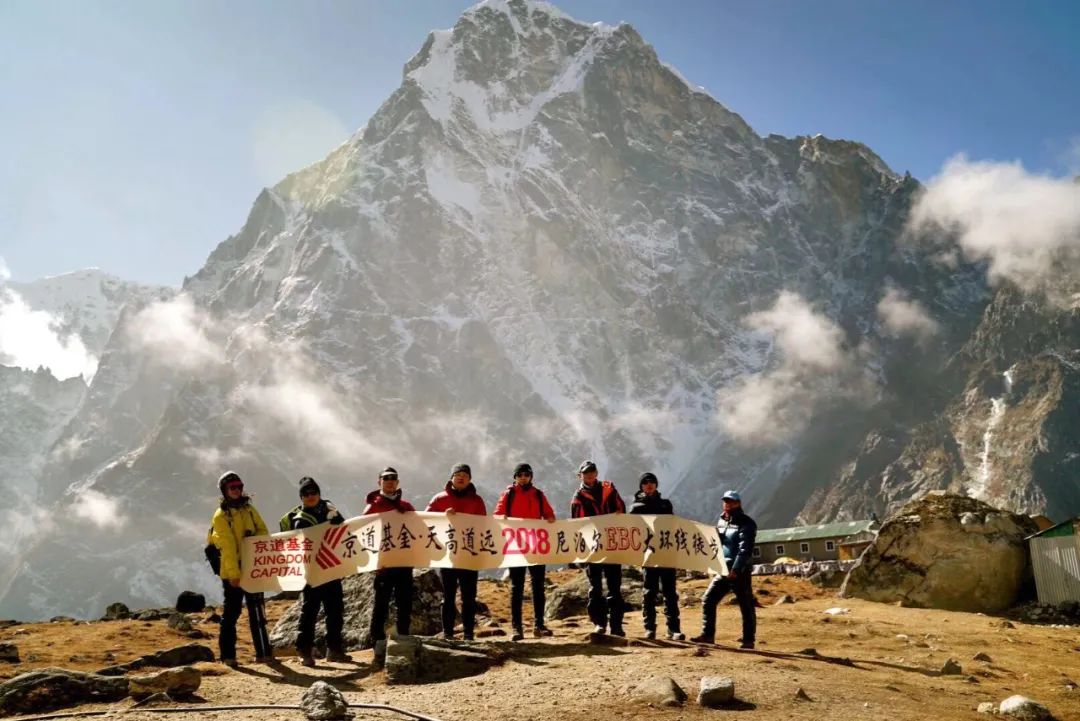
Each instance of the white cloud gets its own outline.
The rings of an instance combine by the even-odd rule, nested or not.
[[[842,349],[843,331],[825,315],[815,312],[811,306],[797,294],[783,290],[772,308],[749,315],[745,320],[745,325],[755,330],[763,331],[774,335],[777,344],[785,356],[785,362],[820,370],[831,370],[839,367],[846,361]]]
[[[91,522],[100,529],[112,529],[117,530],[124,527],[129,520],[127,515],[121,512],[121,505],[119,500],[109,497],[102,493],[92,489],[88,489],[81,492],[71,504],[71,511],[75,517]]]
[[[291,99],[277,102],[263,110],[252,129],[252,147],[253,159],[260,182],[267,186],[274,186],[287,175],[322,159],[349,137],[349,130],[339,118],[329,111],[307,100]]]
[[[784,441],[803,430],[821,405],[831,399],[845,398],[857,399],[868,393],[866,383],[857,369],[852,353],[844,352],[844,332],[825,315],[816,311],[797,294],[783,291],[771,309],[751,314],[744,319],[744,324],[756,330],[771,334],[782,353],[779,365],[771,370],[746,376],[718,392],[717,422],[730,438],[744,445],[766,445]]]
[[[909,299],[904,291],[895,287],[889,287],[877,305],[877,312],[887,330],[896,335],[912,335],[921,343],[925,343],[939,332],[941,326],[929,314],[919,301]]]
[[[932,179],[912,210],[909,228],[918,233],[943,229],[954,232],[965,257],[972,261],[987,261],[991,283],[1009,280],[1028,292],[1045,290],[1048,282],[1060,280],[1060,268],[1076,267],[1080,261],[1080,185],[1069,178],[1057,178],[1028,173],[1019,162],[1007,163],[971,161],[961,155],[948,160],[939,175]]]
[[[45,311],[32,309],[19,294],[9,288],[0,288],[0,363],[34,370],[42,366],[47,367],[59,380],[80,376],[90,379],[97,370],[98,359],[88,351],[80,337],[74,334],[62,337],[59,331],[61,324],[55,316]]]
[[[0,256],[0,282],[3,282],[9,280],[11,276],[10,270],[3,256]]]
[[[222,364],[225,360],[222,347],[210,337],[217,328],[206,313],[196,306],[190,295],[182,294],[171,300],[152,303],[136,315],[127,330],[129,337],[159,363],[182,371],[194,371]]]

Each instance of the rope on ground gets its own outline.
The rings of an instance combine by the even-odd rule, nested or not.
[[[197,713],[238,710],[302,710],[301,706],[286,704],[255,704],[212,706],[194,704],[189,706],[156,708],[138,708],[138,712],[155,713]],[[22,717],[16,721],[49,721],[53,719],[60,719],[107,715],[128,710],[128,709],[112,709],[77,711],[27,717]],[[439,719],[404,709],[384,704],[358,703],[348,703],[349,708],[390,711],[420,721],[439,721]]]

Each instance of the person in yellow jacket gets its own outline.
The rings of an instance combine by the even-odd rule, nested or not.
[[[220,552],[220,569],[218,573],[223,582],[224,607],[220,624],[219,647],[221,662],[232,667],[236,667],[236,624],[242,611],[242,604],[247,603],[249,624],[256,655],[254,663],[273,663],[273,652],[267,632],[263,593],[247,593],[240,587],[241,573],[241,550],[244,537],[269,534],[266,525],[244,490],[244,484],[237,473],[230,471],[220,477],[218,484],[222,496],[220,504],[213,517],[209,541]]]

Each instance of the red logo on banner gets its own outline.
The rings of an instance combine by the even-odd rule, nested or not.
[[[318,551],[316,555],[316,560],[319,566],[325,570],[341,564],[341,561],[333,551],[344,537],[347,532],[347,525],[333,526],[325,532]]]

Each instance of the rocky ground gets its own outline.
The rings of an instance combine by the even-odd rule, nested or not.
[[[767,719],[867,719],[988,718],[975,712],[979,704],[1022,694],[1045,704],[1058,719],[1080,721],[1080,626],[1040,625],[980,614],[907,608],[833,596],[833,592],[798,579],[773,577],[758,579],[760,642],[756,651],[737,651],[738,608],[725,604],[719,609],[720,644],[713,646],[643,640],[639,614],[627,617],[628,644],[591,643],[586,618],[576,617],[551,622],[555,637],[514,644],[499,635],[476,643],[503,651],[507,660],[482,675],[426,685],[389,685],[384,671],[372,671],[372,651],[355,652],[352,664],[324,664],[306,670],[292,657],[275,667],[247,663],[234,671],[214,663],[200,663],[203,679],[191,713],[169,714],[170,718],[197,720],[208,716],[194,708],[200,699],[210,704],[295,704],[314,680],[326,680],[342,691],[350,702],[391,704],[444,720],[515,719],[534,721],[617,718],[696,719],[727,712],[703,709],[694,703],[701,677],[719,675],[733,677],[737,702],[729,708],[744,717]],[[46,665],[90,671],[193,640],[160,621],[59,622],[13,625],[0,629],[0,642],[17,645],[20,662],[0,662],[0,677],[5,679]],[[626,688],[654,676],[670,676],[691,696],[683,707],[665,708],[634,699]],[[508,630],[508,589],[496,581],[481,582],[480,598],[490,606],[491,629]],[[707,583],[703,580],[682,581],[685,632],[698,632],[701,618],[696,601]],[[299,719],[298,710],[215,712],[218,719]],[[127,699],[110,704],[85,705],[80,710],[110,709],[132,721],[161,717],[137,708]],[[216,647],[216,623],[195,624],[210,637],[196,642]],[[268,605],[271,624],[291,603],[276,600]],[[243,660],[252,654],[242,619],[240,656]],[[396,718],[388,712],[357,711],[357,719]],[[959,663],[960,673],[941,674],[949,658]],[[559,572],[562,582],[572,578],[575,571]],[[784,595],[794,602],[774,605]]]

